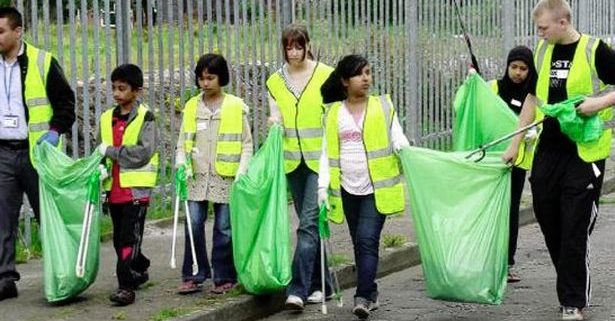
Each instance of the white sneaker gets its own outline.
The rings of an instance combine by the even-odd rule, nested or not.
[[[299,311],[303,311],[304,307],[304,303],[302,299],[300,297],[293,295],[289,295],[285,303],[285,308],[286,310]]]
[[[317,290],[316,290],[307,298],[306,303],[309,304],[314,304],[321,303],[323,298],[323,294],[321,291]],[[334,294],[333,293],[324,298],[326,301],[331,300],[334,296]]]
[[[377,310],[379,307],[379,301],[377,298],[375,302],[371,301],[370,302],[368,306],[369,310],[372,311]]]
[[[583,313],[582,315],[581,310],[575,307],[563,307],[562,310],[562,320],[584,320]]]

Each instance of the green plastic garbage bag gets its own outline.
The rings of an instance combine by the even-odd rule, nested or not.
[[[510,190],[510,170],[501,161],[498,153],[488,153],[482,161],[478,163],[464,159],[466,152],[456,152],[448,153],[413,147],[402,149],[400,156],[408,186],[411,208],[428,295],[432,298],[446,300],[495,304],[501,304],[506,287],[509,222]]]
[[[238,275],[239,280],[248,292],[255,294],[261,294],[275,292],[284,288],[289,283],[291,278],[289,225],[288,212],[287,184],[284,168],[282,127],[274,124],[269,131],[268,137],[263,145],[250,161],[247,172],[239,177],[232,187],[230,198],[230,204],[234,262]]]
[[[557,118],[562,132],[568,136],[573,141],[579,143],[589,143],[598,140],[602,134],[604,129],[604,125],[603,122],[597,114],[587,117],[578,115],[576,111],[576,105],[580,103],[584,100],[584,96],[576,96],[560,103],[543,105],[540,109],[545,115]]]
[[[44,289],[46,297],[49,302],[56,302],[65,300],[76,296],[85,290],[94,282],[98,272],[100,235],[99,219],[100,215],[99,190],[91,191],[88,196],[88,183],[92,175],[97,175],[100,162],[103,156],[97,152],[88,157],[76,160],[72,159],[47,143],[37,145],[34,151],[34,157],[39,178],[41,225],[40,229],[43,253],[44,277]],[[76,276],[76,264],[83,223],[84,211],[89,198],[96,203],[94,210],[89,237],[88,254],[84,267],[85,275],[81,278]]]
[[[458,151],[475,149],[484,144],[491,142],[516,130],[518,123],[518,117],[499,96],[493,92],[487,83],[477,74],[471,74],[457,91],[454,102],[455,117],[455,121],[453,129],[453,150]],[[488,151],[505,151],[511,140],[492,146]]]

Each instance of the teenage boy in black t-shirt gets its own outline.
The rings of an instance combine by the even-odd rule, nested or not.
[[[532,189],[534,210],[557,274],[557,290],[563,320],[583,320],[582,310],[589,305],[590,287],[588,242],[595,223],[604,170],[605,160],[608,156],[611,144],[611,128],[605,131],[599,141],[589,144],[576,144],[563,134],[556,119],[546,119],[535,156],[530,179]],[[580,33],[572,26],[570,5],[564,0],[541,0],[535,6],[533,16],[541,41],[534,52],[538,76],[537,86],[525,99],[520,118],[520,128],[535,121],[537,102],[556,103],[579,94],[587,96],[597,94],[608,84],[615,84],[615,53],[601,40]],[[587,99],[576,108],[579,115],[592,115],[598,112],[604,120],[611,118],[611,106],[615,104],[615,91],[601,96]],[[501,158],[507,163],[515,159],[523,133],[514,137],[510,146]]]

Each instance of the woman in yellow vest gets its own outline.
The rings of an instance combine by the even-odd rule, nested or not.
[[[237,282],[237,278],[233,260],[229,203],[229,194],[231,185],[234,179],[246,170],[248,161],[253,151],[250,127],[247,116],[248,108],[241,98],[223,92],[222,87],[229,83],[229,72],[226,60],[219,54],[207,54],[200,57],[195,68],[196,84],[203,92],[188,100],[183,111],[183,118],[176,153],[176,167],[185,166],[188,176],[188,203],[195,249],[199,268],[197,275],[192,275],[192,258],[186,223],[185,249],[182,272],[182,283],[178,290],[181,295],[201,291],[202,284],[206,279],[211,278],[211,270],[208,260],[206,250],[204,226],[208,210],[208,203],[212,203],[215,217],[213,231],[212,263],[214,288],[211,293],[222,294],[233,288]]]
[[[319,176],[318,202],[330,208],[329,219],[336,223],[340,223],[346,218],[353,244],[357,269],[357,285],[353,313],[360,318],[366,318],[371,311],[378,308],[378,293],[375,281],[378,263],[380,235],[387,215],[402,212],[405,206],[405,196],[400,162],[395,152],[410,145],[404,134],[389,96],[370,96],[369,92],[372,81],[370,65],[364,57],[357,55],[351,55],[343,58],[321,89],[324,102],[331,103],[325,119],[325,141],[322,146]]]
[[[496,80],[490,82],[492,90],[502,98],[513,112],[517,115],[521,112],[521,108],[526,96],[536,85],[537,74],[534,63],[532,50],[524,46],[518,46],[510,50],[507,59],[507,66],[503,78]],[[511,192],[508,257],[508,282],[518,282],[521,280],[513,270],[515,262],[514,258],[517,247],[518,232],[519,224],[519,212],[520,202],[525,182],[526,172],[530,167],[533,155],[529,148],[533,148],[533,144],[525,144],[524,153],[517,160],[512,168],[511,179]],[[536,137],[536,132],[534,129],[530,136]]]
[[[310,303],[320,303],[323,296],[332,294],[328,271],[326,271],[326,294],[318,290],[321,286],[318,223],[317,185],[319,161],[322,141],[322,119],[324,112],[320,88],[332,71],[332,68],[312,59],[309,49],[309,36],[304,26],[290,25],[284,31],[282,36],[285,64],[269,77],[266,84],[269,92],[270,122],[281,123],[285,129],[284,147],[285,169],[296,212],[299,218],[299,226],[297,230],[297,243],[292,265],[292,279],[287,290],[288,296],[286,303],[287,309],[301,311],[306,300]]]

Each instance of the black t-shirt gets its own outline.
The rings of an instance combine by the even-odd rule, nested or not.
[[[551,63],[551,74],[549,84],[549,96],[548,103],[551,104],[566,100],[568,96],[566,89],[566,83],[568,75],[578,43],[578,41],[574,43],[563,45],[555,45],[552,56]],[[538,149],[554,150],[565,153],[577,153],[576,144],[561,132],[559,124],[557,120],[553,118],[547,118],[543,124],[543,132],[540,139]],[[599,79],[606,84],[615,84],[615,53],[607,44],[600,40],[596,51],[595,60],[596,69]]]

